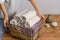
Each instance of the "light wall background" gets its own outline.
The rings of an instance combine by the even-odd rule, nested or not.
[[[40,11],[44,14],[60,14],[60,0],[36,0],[40,8]],[[9,9],[13,9],[8,11],[10,11],[10,12],[15,10],[16,8],[17,12],[21,12],[22,10],[27,9],[33,10],[34,9],[32,5],[29,1],[25,0],[12,0],[11,2],[12,6],[11,4],[12,8]],[[6,7],[7,8],[8,10],[8,7]],[[15,8],[15,9],[14,10],[14,8]]]
[[[60,14],[60,0],[35,0],[37,1],[41,11],[43,14],[48,14],[46,13],[53,14]],[[20,0],[19,10],[21,11],[25,9],[26,8],[33,9],[33,8],[30,2],[29,2],[25,0]]]

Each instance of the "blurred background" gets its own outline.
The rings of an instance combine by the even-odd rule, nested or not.
[[[43,14],[49,14],[47,13],[52,14],[60,14],[60,0],[35,0],[37,1],[41,11]],[[31,10],[32,9],[34,9],[30,2],[26,0],[17,0],[15,1],[13,0],[11,1],[16,3],[14,4],[16,5],[19,12],[20,12],[25,9],[27,8]],[[15,7],[14,5],[13,7]],[[12,3],[12,4],[13,4],[14,3]]]

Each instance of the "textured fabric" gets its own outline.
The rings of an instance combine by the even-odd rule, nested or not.
[[[0,3],[2,3],[6,0],[0,0]]]
[[[23,27],[28,28],[30,28],[39,21],[42,20],[37,16],[35,11],[30,11],[28,12],[27,12],[22,15],[19,14],[19,15],[16,14],[12,20],[10,21],[10,25],[11,24]]]

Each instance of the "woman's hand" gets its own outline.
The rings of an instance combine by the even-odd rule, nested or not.
[[[36,11],[38,16],[42,19],[45,20],[47,19],[43,16],[45,15],[42,15],[40,11]]]
[[[4,26],[7,27],[8,23],[9,19],[8,21],[8,17],[7,15],[4,19]]]
[[[44,21],[45,20],[47,19],[43,16],[45,15],[41,15],[41,17]]]
[[[4,26],[7,27],[8,21],[8,14],[5,7],[4,3],[1,3],[0,6],[4,16]]]

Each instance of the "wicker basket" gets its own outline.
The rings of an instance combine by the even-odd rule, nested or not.
[[[36,40],[40,35],[40,30],[38,30],[35,34],[31,35],[23,33],[24,32],[19,33],[12,31],[10,33],[12,36],[23,39],[28,40]]]
[[[11,32],[9,32],[12,36],[23,39],[28,40],[36,40],[36,38],[38,38],[40,34],[40,32],[42,21],[40,23],[40,21],[36,23],[35,26],[29,29],[20,27],[15,25],[11,25],[11,23],[8,28],[8,30]]]

